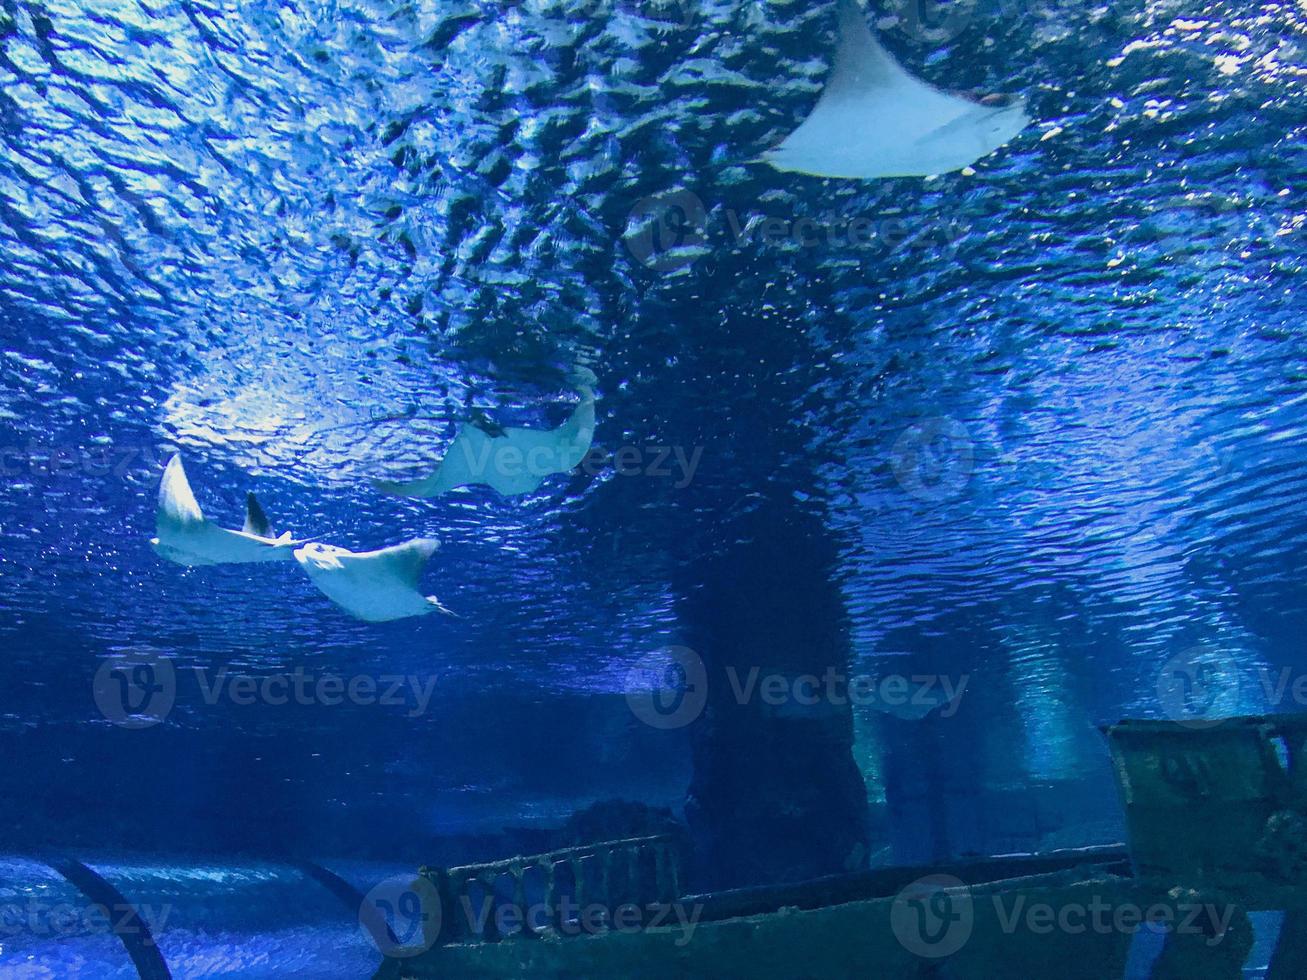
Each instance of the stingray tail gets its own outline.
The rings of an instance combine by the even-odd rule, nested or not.
[[[436,596],[426,596],[426,601],[432,605],[436,611],[455,618],[463,618],[458,614],[451,610],[440,602]]]
[[[766,154],[771,152],[780,142],[759,154],[747,157],[735,157],[712,164],[708,169],[713,172],[720,172],[733,167],[740,167],[769,164]]]

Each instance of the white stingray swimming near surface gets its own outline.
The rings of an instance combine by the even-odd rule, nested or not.
[[[907,73],[880,44],[868,26],[865,14],[856,0],[839,0],[840,40],[831,72],[814,111],[778,146],[762,155],[762,159],[780,170],[827,177],[861,179],[943,174],[965,168],[1017,136],[1030,122],[1020,98],[995,106],[944,92]]]
[[[332,601],[358,619],[373,622],[382,622],[440,611],[452,615],[434,596],[423,595],[417,585],[424,565],[439,546],[435,539],[419,538],[380,550],[356,553],[340,547],[313,542],[294,551],[294,557],[318,589]]]
[[[595,427],[595,397],[590,387],[582,387],[582,399],[567,421],[553,430],[498,426],[481,416],[464,424],[435,470],[426,477],[408,482],[376,481],[375,486],[383,492],[400,496],[435,497],[461,486],[485,484],[507,497],[534,492],[548,476],[569,471],[581,463],[591,448]]]
[[[253,493],[248,494],[246,518],[240,531],[221,527],[204,517],[191,489],[179,454],[175,454],[167,465],[160,486],[156,519],[156,536],[150,542],[156,552],[168,560],[188,566],[291,560],[294,550],[307,542],[293,539],[288,531],[277,538]]]

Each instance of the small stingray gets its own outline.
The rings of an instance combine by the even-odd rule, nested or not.
[[[777,169],[827,177],[862,179],[940,174],[965,168],[1017,136],[1030,122],[1020,98],[1000,105],[983,104],[941,91],[907,73],[878,42],[868,26],[864,12],[854,0],[839,0],[840,41],[826,86],[812,114],[778,146],[761,157]]]
[[[960,689],[948,691],[934,679],[927,683],[912,679],[907,682],[906,689],[900,696],[886,696],[871,703],[870,708],[906,721],[920,721],[939,708],[951,705],[951,709],[943,713],[946,718],[957,710],[957,704],[965,690],[965,682]]]
[[[313,542],[294,551],[294,556],[316,587],[335,603],[357,618],[371,622],[381,622],[439,611],[454,615],[433,596],[423,596],[416,585],[424,565],[438,547],[437,540],[420,538],[376,551],[357,553],[335,546]]]
[[[294,540],[288,532],[275,537],[267,518],[253,493],[247,494],[247,514],[243,529],[239,531],[222,528],[204,517],[191,489],[179,454],[175,454],[168,463],[160,485],[156,523],[156,536],[150,542],[156,552],[168,560],[189,566],[290,560],[294,549],[307,542]]]
[[[484,484],[507,496],[534,492],[549,475],[568,472],[579,464],[590,450],[595,428],[595,404],[593,391],[583,387],[581,401],[567,422],[552,431],[513,427],[500,427],[479,416],[464,424],[436,469],[428,477],[408,482],[376,481],[375,485],[380,491],[398,496],[431,497],[440,495],[460,486]]]

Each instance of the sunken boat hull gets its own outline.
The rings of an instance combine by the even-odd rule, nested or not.
[[[694,895],[679,892],[681,848],[673,837],[641,838],[463,868],[421,870],[420,877],[441,906],[416,946],[393,948],[377,978],[629,977],[636,978],[726,977],[792,978],[1057,976],[1062,980],[1139,976],[1217,980],[1240,978],[1255,936],[1249,913],[1281,912],[1284,923],[1266,976],[1275,980],[1307,976],[1307,837],[1307,716],[1234,718],[1200,728],[1172,722],[1126,722],[1105,728],[1130,835],[1128,845],[982,859],[948,866],[882,869],[786,885]],[[646,916],[624,924],[605,916],[583,924],[585,904],[606,908],[674,909],[660,922]]]

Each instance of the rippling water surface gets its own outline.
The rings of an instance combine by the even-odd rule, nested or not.
[[[284,788],[277,805],[370,815],[393,799],[428,831],[491,818],[534,819],[624,789],[676,792],[675,765],[629,766],[641,739],[618,694],[630,664],[678,638],[675,605],[685,570],[722,548],[727,516],[782,496],[819,515],[834,537],[858,667],[968,674],[967,722],[917,740],[944,774],[965,768],[991,789],[1106,779],[1095,722],[1160,713],[1158,677],[1168,659],[1198,645],[1232,657],[1244,682],[1227,692],[1229,710],[1293,709],[1262,680],[1306,667],[1307,344],[1303,282],[1307,45],[1302,9],[1290,3],[975,4],[925,22],[884,9],[881,34],[908,66],[946,88],[1024,94],[1035,123],[1013,143],[959,175],[859,183],[780,174],[751,163],[810,111],[827,70],[836,17],[828,4],[703,2],[248,3],[3,0],[0,4],[0,562],[5,742],[57,775],[39,799],[62,812],[148,765],[181,816],[249,782]],[[180,570],[148,550],[159,472],[179,447],[206,514],[234,525],[250,488],[280,528],[360,549],[430,533],[444,542],[427,581],[457,615],[369,627],[330,607],[293,565]],[[440,711],[318,714],[211,707],[189,688],[168,724],[203,762],[189,780],[177,774],[177,745],[110,731],[89,696],[96,667],[114,650],[148,644],[186,669],[436,674]],[[474,407],[507,424],[558,425],[577,399],[567,379],[578,363],[598,375],[600,451],[635,453],[552,479],[525,500],[473,488],[430,502],[380,497],[368,481],[424,473]],[[874,795],[893,762],[873,714],[860,717],[858,755]],[[1049,818],[1058,833],[1082,818],[1085,838],[1111,837],[1111,806],[1080,816],[1070,789]],[[577,762],[562,788],[544,775],[561,751]],[[696,468],[656,467],[661,447],[678,447]],[[657,225],[669,199],[692,219],[687,229]],[[121,827],[138,792],[120,787],[113,811]],[[955,846],[995,849],[1007,839],[982,833]]]

